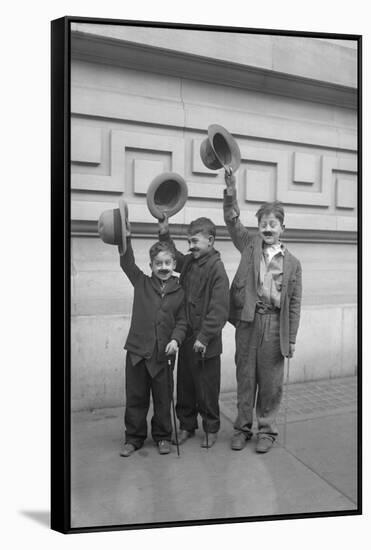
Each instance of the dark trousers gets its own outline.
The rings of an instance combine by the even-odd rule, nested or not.
[[[170,412],[171,408],[171,398],[173,391],[173,378],[172,369],[165,362],[163,368],[153,379],[148,372],[145,359],[133,365],[128,351],[126,359],[126,398],[125,421],[125,442],[133,444],[138,449],[142,446],[147,436],[147,418],[150,402],[150,394],[152,391],[153,407],[154,412],[151,422],[151,431],[152,437],[155,442],[162,440],[171,440],[172,429]]]
[[[278,434],[276,419],[281,401],[282,395],[284,368],[284,358],[281,353],[279,329],[280,325],[279,312],[263,315],[256,313],[254,322],[238,322],[236,328],[236,348],[237,402],[238,414],[234,426],[235,430],[244,432],[248,438],[252,436],[253,411],[256,400],[256,412],[258,427],[258,435],[265,434],[275,439]]]
[[[198,428],[197,416],[200,414],[202,418],[202,424],[203,430],[212,433],[218,432],[220,428],[219,396],[220,392],[220,355],[211,358],[205,359],[203,364],[200,354],[193,351],[194,339],[190,339],[184,343],[180,349],[179,354],[177,378],[177,398],[176,411],[180,425],[180,429],[191,431]]]

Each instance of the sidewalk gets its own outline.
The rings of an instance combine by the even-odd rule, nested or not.
[[[200,448],[201,432],[181,446],[178,458],[175,445],[170,455],[160,456],[151,439],[130,458],[119,457],[123,428],[123,409],[106,409],[72,414],[72,458],[71,462],[72,526],[76,527],[246,517],[282,514],[353,510],[357,508],[357,454],[356,377],[289,385],[286,446],[282,447],[282,438],[268,454],[262,455],[255,454],[255,439],[251,440],[243,451],[231,451],[229,445],[236,408],[234,392],[221,394],[221,429],[216,445],[208,450]],[[286,399],[284,394],[279,421],[282,435]]]

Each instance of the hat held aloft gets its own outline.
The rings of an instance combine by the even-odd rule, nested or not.
[[[153,216],[159,220],[163,220],[165,215],[169,218],[182,209],[188,197],[188,189],[185,180],[178,174],[174,172],[165,172],[155,177],[148,187],[147,196],[147,205],[150,212]],[[121,197],[119,200],[119,208],[104,211],[100,216],[98,223],[98,233],[104,243],[114,245],[118,245],[121,255],[125,254],[126,250],[126,239],[130,234],[130,225],[128,219],[128,207],[126,201]]]
[[[121,256],[126,253],[126,239],[130,234],[130,225],[128,219],[128,209],[126,201],[121,197],[119,200],[119,208],[107,210],[100,215],[98,223],[98,233],[103,242],[107,244],[115,245],[119,246]]]
[[[233,173],[237,171],[240,165],[241,159],[240,149],[236,141],[233,137],[224,127],[217,124],[213,124],[208,127],[208,137],[201,143],[200,150],[201,159],[206,167],[212,170],[217,170],[223,167],[227,173]]]
[[[159,220],[163,219],[165,214],[168,218],[174,215],[182,209],[188,197],[188,189],[184,178],[175,172],[164,172],[154,178],[148,188],[146,199],[148,208],[152,215]]]

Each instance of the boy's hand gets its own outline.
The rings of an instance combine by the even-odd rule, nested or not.
[[[196,340],[194,344],[193,349],[196,353],[200,353],[203,355],[205,354],[206,350],[206,346],[203,344],[198,340]]]
[[[171,340],[167,345],[165,351],[166,354],[168,355],[172,355],[177,353],[178,349],[178,344],[176,340]]]
[[[288,357],[291,358],[292,358],[295,352],[295,344],[291,343],[289,345],[289,353]]]
[[[129,237],[131,236],[131,227],[130,223],[128,219],[127,218],[125,223],[126,225],[126,236]]]
[[[169,232],[169,227],[168,218],[166,214],[164,212],[163,217],[163,219],[158,221],[159,230],[159,234],[162,235],[163,235]]]
[[[225,181],[227,188],[228,189],[232,189],[235,187],[236,179],[231,169],[229,171],[225,170]]]
[[[124,207],[125,216],[126,236],[129,237],[131,236],[131,228],[129,220],[129,215],[127,202],[124,200],[124,196],[123,194],[120,200],[120,204],[122,203]]]
[[[119,255],[122,256],[124,255],[124,251],[123,246],[124,245],[120,244],[118,246]],[[131,234],[129,233],[126,238],[126,248],[127,248],[129,241],[130,243],[130,238]],[[130,226],[129,227],[130,229]]]

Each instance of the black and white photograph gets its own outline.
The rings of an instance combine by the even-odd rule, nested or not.
[[[52,357],[65,368],[54,370],[52,420],[53,463],[52,528],[65,532],[166,527],[361,514],[361,490],[360,233],[361,201],[360,82],[362,37],[356,34],[318,33],[233,27],[69,17],[52,22],[52,91],[59,114],[54,109],[54,127],[64,126],[65,145],[54,143],[67,154],[52,157],[52,194],[65,201],[64,256],[54,249],[55,261],[66,262],[65,336],[55,329]],[[53,203],[54,227],[61,222],[62,211]],[[54,310],[60,312],[63,295],[55,296]],[[63,89],[57,79],[64,69]],[[64,341],[65,357],[56,343]],[[63,50],[65,66],[57,60]],[[64,440],[57,428],[64,425]]]

